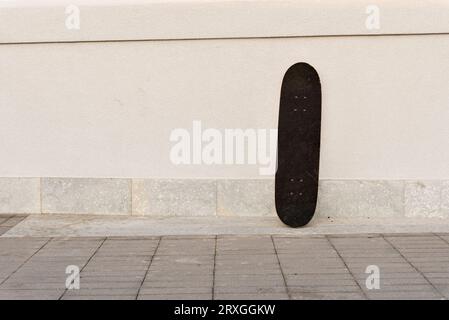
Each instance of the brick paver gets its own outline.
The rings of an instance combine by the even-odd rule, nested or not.
[[[384,235],[308,236],[224,236],[99,238],[0,238],[0,299],[236,299],[258,300],[262,299],[449,299],[449,236],[437,234]],[[66,269],[70,264],[80,268],[80,290],[66,290]],[[380,289],[367,288],[367,278],[372,274],[366,273],[368,266],[376,266],[379,270]],[[15,217],[6,217],[4,222]]]

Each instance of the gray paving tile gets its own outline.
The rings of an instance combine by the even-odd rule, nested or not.
[[[280,270],[277,268],[273,268],[271,269],[255,269],[251,271],[250,269],[226,269],[224,270],[216,269],[216,273],[222,274],[225,275],[241,275],[239,274],[249,275],[253,274],[258,275],[266,275],[268,276],[275,275],[279,274]]]
[[[411,266],[407,264],[388,265],[380,263],[377,264],[375,263],[376,266],[379,267],[379,271],[381,275],[385,273],[411,273],[415,272],[415,269]],[[362,274],[366,272],[366,268],[370,265],[374,265],[372,264],[358,264],[356,265],[352,264],[348,264],[349,269],[350,269],[353,274]]]
[[[364,257],[357,256],[349,257],[345,257],[344,260],[345,261],[347,265],[354,265],[358,264],[361,265],[366,264],[364,265],[381,264],[385,264],[404,263],[404,258],[399,255],[396,252],[394,255],[387,257],[376,257],[372,256]]]
[[[442,266],[423,266],[415,265],[415,263],[412,264],[416,266],[416,267],[422,274],[427,275],[427,273],[444,272],[449,272],[449,267],[441,265]]]
[[[62,278],[57,281],[48,281],[48,279],[41,279],[43,280],[35,279],[31,279],[28,281],[10,281],[5,283],[1,286],[1,290],[49,290],[54,289],[65,290],[65,277],[63,280]]]
[[[285,274],[285,277],[287,285],[309,285],[313,284],[318,286],[319,285],[333,284],[334,283],[338,285],[344,285],[344,283],[348,283],[352,284],[356,282],[355,281],[350,273],[328,274],[312,273],[307,274],[297,274],[293,275]]]
[[[6,227],[0,226],[0,235],[2,235],[6,233],[6,232],[10,230],[10,227]]]
[[[438,234],[438,236],[439,236],[447,242],[449,242],[449,234]]]
[[[445,283],[446,284],[440,284],[432,282],[439,293],[440,293],[447,299],[449,299],[449,284]]]
[[[219,293],[214,296],[215,301],[216,300],[252,300],[250,301],[257,300],[285,300],[289,299],[289,296],[285,293]]]
[[[369,292],[378,292],[387,294],[390,292],[401,292],[405,293],[410,292],[435,292],[435,290],[431,285],[427,284],[386,284],[381,281],[379,289],[373,289],[371,290],[367,289],[364,283],[360,283],[361,286],[364,291]]]
[[[447,274],[447,277],[431,277],[427,276],[427,280],[432,284],[435,286],[449,286],[449,274]]]
[[[111,239],[107,239],[98,251],[96,256],[100,257],[103,256],[133,256],[133,257],[142,255],[147,256],[153,255],[158,244],[159,240],[127,240]]]
[[[190,255],[215,255],[215,239],[189,239],[179,240],[165,239],[163,238],[160,242],[158,249],[158,256],[169,255],[181,256]]]
[[[211,294],[213,290],[214,289],[210,286],[211,287],[185,287],[187,288],[179,287],[143,287],[140,291],[140,295],[160,295],[183,294]]]
[[[239,286],[250,287],[269,286],[276,287],[280,286],[284,286],[284,280],[281,276],[276,274],[275,277],[271,276],[262,275],[258,277],[245,278],[236,276],[231,278],[227,277],[224,279],[219,277],[215,279],[215,286],[226,287],[232,287]]]
[[[305,278],[287,278],[287,285],[290,287],[299,287],[304,286],[323,287],[330,286],[337,287],[352,286],[357,285],[355,281],[350,275],[345,279],[338,278],[334,279],[324,279],[319,276],[321,275],[314,274],[313,277]]]
[[[113,271],[126,273],[131,271],[132,272],[140,272],[145,273],[148,266],[144,265],[139,266],[133,265],[122,265],[118,264],[114,266],[115,265],[109,264],[111,265],[100,265],[95,266],[95,263],[88,263],[90,264],[86,266],[83,271],[91,271],[101,273],[101,272],[106,273],[109,271]],[[147,263],[148,265],[149,261],[149,259]]]
[[[191,272],[189,273],[185,272],[171,273],[167,273],[163,271],[156,272],[154,271],[149,271],[146,278],[148,282],[179,282],[180,280],[197,281],[208,281],[212,282],[214,277],[213,272],[207,274],[201,273],[197,273],[195,274]]]
[[[100,283],[98,284],[106,283],[104,284],[111,283],[117,283],[119,284],[123,282],[124,283],[141,283],[144,278],[144,274],[137,275],[133,274],[129,275],[128,273],[125,274],[121,273],[121,274],[117,276],[104,274],[94,275],[90,275],[83,270],[82,274],[80,276],[81,281],[83,281],[89,283]]]
[[[440,300],[443,298],[439,295],[431,291],[423,292],[413,292],[395,291],[391,291],[387,293],[379,291],[371,291],[366,293],[369,299],[376,300]]]
[[[380,284],[381,288],[388,287],[400,287],[416,285],[423,285],[427,287],[429,286],[429,283],[425,278],[418,274],[416,274],[412,277],[406,278],[400,278],[396,277],[392,278],[381,277],[380,280]],[[361,278],[357,279],[358,282],[363,289],[366,285],[366,276],[365,278]]]
[[[164,281],[166,280],[171,281],[175,280],[184,279],[190,281],[194,279],[200,280],[197,278],[205,279],[209,279],[213,274],[213,266],[204,266],[206,267],[192,269],[188,268],[164,269],[165,268],[154,269],[151,266],[147,274],[147,280],[152,281]]]
[[[61,300],[135,300],[137,296],[133,295],[118,295],[116,296],[112,295],[100,296],[102,295],[94,296],[90,295],[84,296],[68,296],[66,295],[61,298]]]
[[[417,233],[404,233],[398,232],[396,233],[384,233],[381,235],[379,236],[384,237],[423,237],[434,236],[435,234],[427,232]]]
[[[158,240],[162,237],[158,236],[147,236],[149,235],[141,236],[122,236],[116,235],[118,236],[108,236],[107,239],[110,240]],[[166,237],[171,237],[169,236],[163,236]],[[197,236],[191,236],[193,237],[197,237]],[[202,237],[203,236],[199,236],[198,237]],[[213,237],[215,236],[211,236],[209,237]],[[188,237],[187,235],[186,237]],[[206,237],[208,237],[207,235]]]
[[[47,242],[48,238],[0,238],[0,293],[12,299],[58,299],[65,290],[65,269],[68,264],[80,265],[81,270],[81,290],[66,291],[62,299],[134,299],[140,290],[139,299],[244,299],[288,299],[287,288],[292,299],[364,299],[366,294],[371,299],[440,299],[449,295],[449,245],[442,239],[434,235],[427,234],[422,236],[406,235],[386,237],[372,237],[358,236],[329,238],[321,237],[279,237],[261,236],[228,236],[210,237],[172,237],[152,238],[61,238],[53,239],[37,252]],[[366,265],[380,266],[381,290],[365,289]]]
[[[287,292],[286,288],[283,286],[272,287],[268,286],[264,286],[260,287],[256,286],[238,286],[234,287],[226,286],[214,286],[214,294],[230,294],[234,293],[239,294],[264,294],[262,295],[271,294],[286,294]]]
[[[344,268],[330,268],[328,267],[318,268],[309,267],[311,268],[306,268],[302,266],[298,266],[290,268],[283,266],[283,270],[284,274],[289,275],[294,274],[292,275],[305,274],[316,274],[314,275],[321,274],[341,274],[350,273]]]
[[[53,239],[45,246],[46,250],[56,249],[79,248],[77,249],[85,248],[89,248],[98,246],[104,239]]]
[[[137,296],[138,288],[84,288],[81,283],[81,286],[79,290],[69,290],[65,292],[64,296],[128,296],[132,295]]]
[[[80,280],[80,286],[82,290],[104,289],[135,289],[136,291],[140,288],[141,284],[141,280],[139,281],[130,282],[120,281],[114,281],[104,282],[106,281],[99,282],[87,281],[82,278]]]
[[[162,239],[167,240],[210,240],[215,241],[215,238],[218,236],[212,235],[167,235],[162,237],[164,238]]]
[[[233,263],[238,263],[247,261],[248,262],[255,262],[253,263],[262,262],[273,262],[273,261],[277,262],[277,257],[274,253],[262,254],[254,254],[250,255],[240,254],[234,253],[236,254],[223,254],[219,252],[217,252],[216,258],[217,262]]]
[[[140,295],[138,296],[138,300],[211,300],[212,298],[212,294],[210,294],[187,293],[185,294],[151,294]]]
[[[205,280],[189,280],[185,278],[184,278],[177,281],[155,281],[147,280],[143,283],[142,288],[190,288],[201,287],[199,288],[208,287],[212,287],[213,283],[213,281],[207,279]]]
[[[271,238],[272,237],[266,236],[246,236],[234,237],[229,236],[225,237],[221,237],[217,239],[217,245],[216,249],[218,254],[223,255],[231,254],[243,255],[274,254],[275,252]]]
[[[7,290],[0,290],[0,300],[54,300],[59,299],[63,292],[63,290],[17,290],[13,289],[11,290],[5,289]]]
[[[364,294],[359,292],[298,292],[294,293],[291,293],[291,299],[296,300],[365,300],[366,298]]]
[[[341,286],[338,285],[334,286],[329,286],[331,285],[323,286],[310,285],[306,286],[305,285],[297,286],[293,286],[289,285],[288,289],[290,293],[294,293],[315,292],[328,292],[326,293],[339,292],[341,293],[346,292],[356,292],[356,293],[361,291],[359,287],[356,283],[355,283],[351,285]]]

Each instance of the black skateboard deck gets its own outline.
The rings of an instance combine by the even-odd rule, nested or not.
[[[281,92],[278,129],[278,151],[277,168],[275,180],[275,198],[276,208],[279,218],[287,225],[293,227],[300,227],[309,223],[315,212],[318,193],[321,123],[321,86],[319,76],[315,69],[307,63],[298,63],[289,68],[284,77]]]

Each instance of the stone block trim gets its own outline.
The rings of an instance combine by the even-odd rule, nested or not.
[[[39,213],[41,212],[40,197],[40,178],[0,178],[0,214],[8,214],[13,213],[18,214]]]
[[[443,183],[440,181],[407,181],[405,184],[405,199],[404,203],[405,207],[405,215],[408,217],[426,218],[424,217],[439,217],[443,218],[448,216],[446,211],[445,213],[442,207],[443,203],[442,199]]]
[[[217,194],[216,181],[212,180],[186,179],[181,180],[175,179],[133,179],[133,214],[140,215],[171,216],[210,216],[215,215],[216,211]]]
[[[131,179],[110,179],[88,178],[43,178],[41,182],[41,189],[42,213],[92,214],[106,214],[127,215],[131,214]]]
[[[226,180],[217,180],[217,215],[222,216],[267,216],[276,215],[274,199],[274,194],[275,188],[273,179],[243,180]]]
[[[359,218],[380,217],[398,217],[403,215],[404,197],[404,181],[366,181],[344,180],[337,181],[329,180],[320,181],[319,190],[317,212],[319,214],[326,215],[332,217],[349,217]]]
[[[93,214],[163,216],[276,216],[274,197],[274,179],[139,179],[79,178],[0,178],[0,213],[13,214]],[[336,218],[449,218],[449,181],[355,180],[320,180],[317,216]]]

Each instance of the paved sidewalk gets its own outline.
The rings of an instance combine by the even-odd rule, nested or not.
[[[277,216],[261,217],[162,217],[128,216],[88,215],[81,214],[75,215],[62,214],[58,215],[48,214],[50,215],[30,215],[22,222],[6,233],[1,237],[101,237],[106,236],[135,237],[175,235],[179,236],[192,235],[200,236],[229,235],[276,235],[289,236],[362,234],[379,233],[389,234],[394,233],[405,233],[409,234],[424,233],[449,233],[449,220],[438,218],[409,218],[401,219],[373,218],[369,219],[343,218],[336,219],[330,218],[325,219],[315,218],[304,228],[290,228],[283,224]]]
[[[449,234],[381,234],[376,235],[342,235],[330,236],[320,235],[288,236],[276,235],[224,236],[106,237],[43,238],[29,237],[0,237],[0,299],[250,299],[449,299]],[[81,269],[80,290],[66,290],[66,268],[69,264],[77,266]],[[380,289],[369,290],[366,285],[366,268],[370,265],[378,266],[380,273]]]
[[[28,216],[25,215],[13,215],[15,214],[10,215],[6,215],[2,214],[1,216],[0,214],[0,236],[2,235],[21,222]]]

